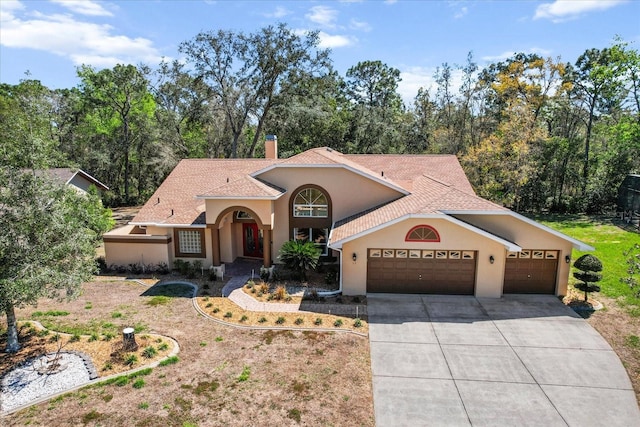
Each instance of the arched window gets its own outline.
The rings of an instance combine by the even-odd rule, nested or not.
[[[404,241],[417,242],[440,242],[440,237],[437,231],[433,227],[426,225],[419,225],[412,228],[407,234]]]
[[[326,195],[323,192],[316,188],[308,187],[300,191],[296,196],[293,202],[293,216],[296,217],[319,218],[328,218],[328,203]]]

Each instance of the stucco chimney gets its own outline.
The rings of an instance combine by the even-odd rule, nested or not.
[[[278,159],[277,137],[276,135],[266,135],[265,142],[265,159]]]

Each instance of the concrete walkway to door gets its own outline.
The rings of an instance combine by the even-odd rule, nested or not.
[[[605,340],[583,319],[552,296],[535,296],[513,295],[498,299],[481,299],[463,296],[368,294],[368,303],[375,417],[377,426],[522,426],[640,426],[640,412],[629,378],[619,359]]]

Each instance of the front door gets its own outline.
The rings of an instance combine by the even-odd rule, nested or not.
[[[243,255],[248,257],[263,258],[263,231],[259,229],[256,223],[243,223]]]

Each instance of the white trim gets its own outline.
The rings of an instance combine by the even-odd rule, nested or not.
[[[595,251],[595,248],[583,242],[535,221],[522,215],[510,210],[488,211],[448,211],[443,210],[442,212],[449,215],[507,215],[533,226],[571,243],[575,249],[582,251]]]
[[[167,224],[163,223],[141,222],[129,222],[128,225],[139,226],[152,226],[164,228],[205,228],[208,226],[205,224]]]
[[[338,163],[334,164],[280,164],[274,164],[255,172],[251,173],[250,176],[254,178],[261,174],[277,168],[342,168],[381,184],[390,188],[404,195],[409,195],[411,193],[397,185],[376,176],[365,173],[348,165]]]
[[[67,184],[68,184],[79,174],[86,180],[91,182],[92,185],[96,185],[96,183],[103,187],[103,191],[109,190],[109,187],[81,169],[77,169],[77,170],[72,176],[66,183]]]
[[[475,233],[504,245],[507,250],[518,252],[523,249],[518,245],[474,226],[447,215],[439,214],[408,214],[361,232],[340,241],[334,246],[334,243],[331,243],[331,233],[330,236],[330,242],[327,246],[333,249],[342,248],[343,244],[387,227],[409,219],[442,219],[453,223],[459,226]]]
[[[210,199],[221,200],[277,200],[285,194],[286,194],[286,191],[276,196],[220,196],[198,195],[195,196],[196,199],[202,199],[206,200]]]

